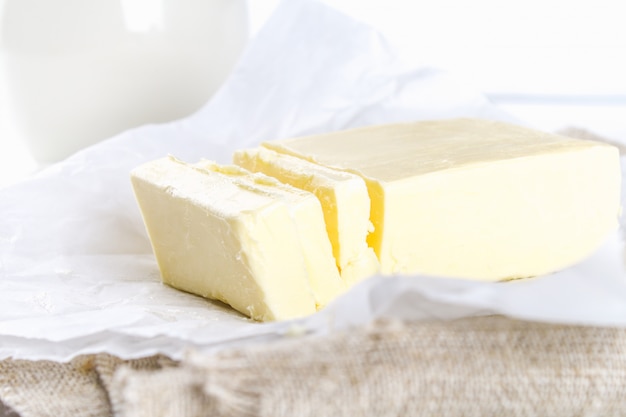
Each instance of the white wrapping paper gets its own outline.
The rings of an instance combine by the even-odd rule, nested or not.
[[[252,322],[226,306],[169,288],[160,282],[159,274],[129,182],[129,171],[140,163],[170,154],[191,162],[204,157],[228,163],[232,151],[261,141],[388,122],[460,116],[513,120],[479,94],[460,85],[439,69],[404,67],[381,37],[370,28],[312,0],[286,0],[248,48],[229,80],[207,105],[191,117],[171,124],[137,128],[87,149],[20,184],[0,191],[0,357],[65,360],[82,353],[107,352],[127,358],[163,353],[179,359],[188,348],[221,348],[252,341],[264,341],[301,333],[326,333],[355,324],[364,324],[377,317],[447,318],[496,313],[537,320],[626,326],[626,275],[623,270],[621,237],[616,232],[596,254],[576,267],[547,277],[508,283],[485,283],[426,277],[373,278],[362,283],[318,314],[299,321],[263,324]]]

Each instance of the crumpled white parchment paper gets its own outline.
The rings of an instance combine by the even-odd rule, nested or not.
[[[129,182],[129,171],[140,163],[170,154],[191,162],[204,157],[228,163],[232,151],[261,141],[381,123],[459,116],[514,120],[482,97],[437,69],[405,67],[374,30],[314,0],[285,0],[245,52],[225,86],[197,113],[176,123],[139,127],[87,149],[17,185],[0,190],[0,357],[65,360],[79,354],[105,351],[126,358],[162,353],[178,359],[189,348],[220,348],[252,341],[264,341],[299,332],[327,333],[350,325],[366,323],[377,317],[446,318],[495,313],[537,320],[626,326],[626,281],[623,266],[621,237],[616,232],[592,258],[568,270],[543,278],[500,284],[425,277],[373,278],[362,283],[323,311],[308,318],[292,322],[262,324],[249,321],[226,306],[169,288],[160,282],[159,274]]]

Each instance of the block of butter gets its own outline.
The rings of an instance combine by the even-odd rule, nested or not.
[[[327,168],[308,161],[259,147],[257,148],[236,151],[233,156],[233,162],[253,172],[261,172],[278,179],[282,182],[312,193],[318,198],[323,208],[326,230],[331,242],[336,263],[342,278],[348,286],[377,273],[379,269],[377,257],[366,241],[368,235],[373,229],[370,220],[370,203],[367,188],[363,179],[355,174]]]
[[[153,161],[140,166],[131,172],[131,180],[164,282],[174,287],[209,298],[221,300],[244,314],[261,321],[295,318],[313,313],[339,291],[340,280],[336,270],[329,241],[320,238],[320,232],[325,235],[321,207],[313,195],[296,191],[272,191],[272,185],[233,179],[233,175],[213,169],[195,167],[170,157]],[[334,269],[334,275],[328,269],[329,262]],[[307,241],[316,243],[304,247]]]
[[[612,230],[616,229],[620,202],[620,170],[618,149],[598,142],[573,139],[500,122],[471,119],[451,119],[368,127],[322,135],[265,142],[262,146],[282,154],[294,156],[322,166],[359,175],[366,181],[371,202],[371,220],[375,228],[367,240],[379,258],[382,273],[416,273],[488,280],[512,279],[550,273],[578,262],[593,252]]]

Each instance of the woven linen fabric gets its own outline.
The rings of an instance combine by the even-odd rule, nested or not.
[[[157,369],[173,366],[174,362],[160,355],[141,359],[124,361],[107,354],[79,356],[66,363],[48,361],[6,360],[0,361],[0,405],[5,404],[0,409],[0,417],[107,417],[113,415],[109,393],[114,373],[122,363],[128,369]]]
[[[379,322],[369,327],[324,337],[308,337],[211,354],[193,354],[178,368],[155,372],[123,370],[115,375],[119,415],[126,417],[161,416],[399,416],[604,416],[626,416],[626,329],[569,326],[523,322],[495,316],[444,322]]]
[[[142,417],[249,416],[530,416],[626,416],[626,329],[559,325],[527,322],[495,316],[446,321],[409,322],[383,321],[326,336],[301,336],[275,342],[210,353],[195,352],[179,364],[164,357],[125,361],[106,355],[83,356],[66,363],[0,360],[0,400],[22,417],[57,416]]]

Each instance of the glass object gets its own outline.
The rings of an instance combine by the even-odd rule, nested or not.
[[[234,65],[247,40],[248,19],[245,0],[0,0],[0,82],[4,82],[6,104],[19,133],[38,162],[47,163],[59,160],[79,149],[138,125],[170,121],[192,113],[205,103],[224,80]]]

